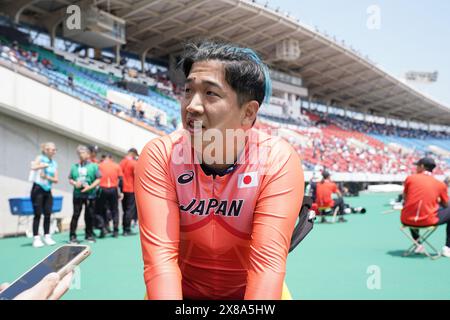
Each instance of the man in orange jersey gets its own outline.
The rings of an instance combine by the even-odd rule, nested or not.
[[[401,221],[404,225],[413,226],[429,226],[446,224],[446,243],[442,250],[442,256],[450,257],[450,209],[448,206],[448,188],[446,184],[433,177],[432,172],[436,166],[435,162],[432,158],[426,157],[416,162],[416,174],[408,176],[404,183],[404,205],[401,214]],[[411,229],[412,236],[416,241],[419,237],[419,231],[416,229]],[[424,248],[421,243],[415,250],[416,253],[424,253]]]
[[[113,237],[118,237],[119,216],[118,201],[123,199],[123,195],[121,192],[123,181],[123,174],[120,166],[112,160],[112,155],[108,154],[103,161],[99,163],[99,168],[101,176],[98,201],[97,212],[99,219],[99,226],[101,230],[100,238],[104,237],[106,233],[106,227],[108,223],[107,210],[111,211],[111,215],[113,222]]]
[[[304,188],[304,179],[300,158],[294,149],[284,140],[269,135],[253,128],[259,107],[271,97],[269,70],[252,50],[222,43],[204,42],[187,46],[181,64],[186,79],[184,95],[181,102],[182,121],[184,129],[150,141],[141,152],[135,172],[135,189],[144,264],[144,276],[148,299],[281,299],[286,269],[286,262],[292,234],[302,203]]]

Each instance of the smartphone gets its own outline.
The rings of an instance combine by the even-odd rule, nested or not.
[[[71,271],[85,259],[90,255],[91,251],[89,246],[85,245],[65,245],[58,248],[34,266],[28,271],[15,281],[6,289],[0,293],[0,300],[10,300],[12,299],[24,291],[33,287],[47,275],[54,272],[58,273],[61,278]]]

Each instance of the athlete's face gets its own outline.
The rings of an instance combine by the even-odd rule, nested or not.
[[[238,98],[236,93],[225,80],[224,64],[217,60],[208,60],[194,63],[185,85],[185,92],[181,102],[181,108],[183,127],[191,133],[191,137],[198,135],[205,135],[208,130],[215,129],[221,132],[225,139],[227,130],[234,131],[240,129],[245,131],[251,128],[255,119],[259,105],[257,101],[252,101],[245,103],[241,107],[238,103]],[[209,142],[203,143],[204,148]]]

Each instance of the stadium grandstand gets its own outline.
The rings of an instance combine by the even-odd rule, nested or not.
[[[58,162],[64,179],[76,157],[75,149],[78,144],[97,145],[103,151],[120,160],[131,146],[141,150],[150,139],[170,133],[181,127],[179,98],[183,91],[184,74],[177,68],[185,41],[206,38],[218,39],[254,49],[269,67],[274,90],[269,103],[262,106],[258,114],[257,128],[273,132],[287,140],[301,156],[306,182],[312,178],[315,171],[326,170],[331,172],[333,180],[359,192],[374,184],[401,184],[414,169],[414,163],[426,156],[435,158],[437,166],[434,172],[439,181],[450,175],[450,108],[410,86],[347,46],[301,22],[257,1],[231,0],[184,0],[172,1],[150,0],[42,1],[20,0],[0,0],[0,139],[4,156],[0,160],[0,237],[26,233],[30,225],[17,223],[17,217],[10,214],[9,198],[29,195],[28,165],[38,152],[39,143],[54,140],[58,147]],[[55,191],[66,199],[59,217],[63,230],[67,230],[71,215],[71,185],[62,178]],[[83,28],[77,31],[67,28],[68,6],[74,4],[81,8],[81,15],[95,16],[98,20],[83,20]],[[370,212],[383,210],[379,202],[390,200],[385,196],[368,197],[364,199],[353,199],[351,204],[371,207]],[[144,291],[141,285],[132,286],[124,294],[131,298],[140,298]],[[25,243],[23,237],[0,240],[0,247]],[[296,298],[295,282],[309,280],[296,278],[291,272],[287,282]],[[360,298],[349,291],[341,296],[333,296],[330,290],[330,298]],[[97,298],[92,295],[73,292],[72,298]],[[129,238],[118,246],[124,250],[133,243]],[[357,222],[360,237],[364,237],[363,220]],[[313,254],[313,247],[306,242],[304,254]],[[130,278],[139,283],[140,270]],[[16,271],[8,269],[5,273],[12,278]],[[377,228],[382,228],[383,222],[377,217]],[[337,231],[331,231],[333,237],[343,236]],[[105,254],[98,254],[106,261],[111,262]],[[386,298],[401,297],[400,288],[397,294]],[[103,297],[121,298],[112,293]],[[376,298],[368,293],[362,297]],[[309,297],[319,297],[314,291]]]

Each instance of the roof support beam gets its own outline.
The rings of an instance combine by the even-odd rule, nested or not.
[[[395,94],[387,97],[380,100],[375,101],[371,103],[367,104],[367,108],[368,106],[369,108],[378,106],[386,102],[399,97],[405,96],[409,92],[400,92],[402,93]]]
[[[12,2],[3,9],[1,10],[5,13],[10,17],[12,17],[14,21],[17,25],[20,21],[20,17],[24,10],[29,7],[37,3],[42,0],[18,0],[13,2]]]
[[[243,28],[240,24],[246,21],[253,19],[254,18],[246,16],[238,19],[228,26],[224,28],[223,26],[220,26],[214,29],[209,31],[207,30],[204,31],[204,35],[215,36],[217,36],[223,33],[227,32],[236,28]],[[178,43],[166,49],[159,53],[161,56],[177,50],[182,46]]]
[[[285,32],[281,32],[281,33],[269,38],[269,39],[254,45],[252,45],[252,49],[257,50],[259,50],[288,38],[292,35],[298,32],[298,29],[296,29],[292,31],[287,33]]]
[[[179,36],[211,21],[216,20],[225,15],[233,12],[239,9],[241,5],[240,2],[237,6],[228,8],[227,10],[221,10],[213,13],[207,18],[203,17],[203,16],[191,22],[178,27],[176,27],[169,31],[159,35],[146,38],[147,39],[139,40],[139,44],[143,44],[141,45],[131,46],[130,49],[134,49],[135,48],[140,51],[148,50],[154,48],[158,46],[162,43],[166,41],[174,38],[178,38]]]
[[[124,19],[128,18],[151,7],[156,4],[157,4],[164,0],[156,0],[152,1],[148,0],[141,0],[130,8],[124,8],[122,9],[117,12],[117,16],[122,17],[120,18]]]
[[[389,116],[398,111],[405,108],[412,108],[417,105],[417,100],[416,102],[411,104],[411,102],[413,102],[417,99],[414,99],[404,104],[402,104],[399,106],[393,108],[387,111],[386,115]]]
[[[129,37],[130,36],[134,37],[139,34],[143,33],[156,27],[157,26],[167,22],[167,21],[171,20],[184,13],[186,13],[186,10],[191,10],[206,3],[206,0],[193,0],[193,1],[175,8],[168,11],[145,24],[145,26],[137,25],[129,29],[127,33]]]
[[[363,93],[345,101],[350,104],[351,104],[360,100],[361,98],[371,94],[381,92],[393,86],[394,85],[390,84],[389,85],[382,87],[374,91],[370,90],[365,90]]]
[[[322,78],[331,74],[332,74],[338,70],[343,70],[341,71],[346,72],[345,68],[349,66],[353,65],[358,62],[356,61],[351,61],[351,62],[335,67],[330,68],[327,70],[322,72],[317,70],[318,74],[317,75],[310,77],[308,77],[308,81],[313,82],[316,80],[314,79]],[[331,82],[340,81],[340,78],[332,77],[330,77],[334,80]],[[299,72],[303,74],[305,72],[302,68]],[[334,57],[339,55],[335,55],[335,56],[330,57],[331,60]],[[321,61],[322,64],[324,64],[324,61]],[[320,64],[317,61],[316,65]],[[328,59],[328,58],[324,58],[324,59]]]
[[[370,71],[372,71],[370,69],[367,69],[342,77],[339,76],[337,79],[334,79],[321,84],[312,89],[310,89],[310,92],[317,92],[321,90],[325,87],[331,87],[336,88],[336,85],[332,84],[345,83],[345,87],[337,87],[338,88],[332,93],[329,95],[333,95],[346,90],[346,89],[350,87],[354,87],[354,85],[360,81],[361,76],[365,75],[366,74]],[[372,78],[369,82],[373,81],[374,80],[379,79],[377,76],[376,78]],[[349,83],[346,81],[352,80],[350,79],[355,79],[355,80]]]
[[[329,62],[326,60],[330,59],[330,60],[340,56],[342,55],[340,53],[329,56],[319,56],[315,57],[316,62],[306,64],[306,67],[301,68],[300,71],[303,74],[308,73],[306,72],[313,71],[321,73],[319,74],[321,75],[310,77],[312,78],[310,79],[319,77],[324,73],[317,70],[316,71],[316,67],[321,65],[325,65]],[[345,66],[350,65],[355,63],[355,61],[353,61],[349,64],[345,64],[344,66],[338,66],[334,68],[329,69],[325,71],[327,74],[330,73],[330,70],[334,70],[333,71],[341,69]]]

